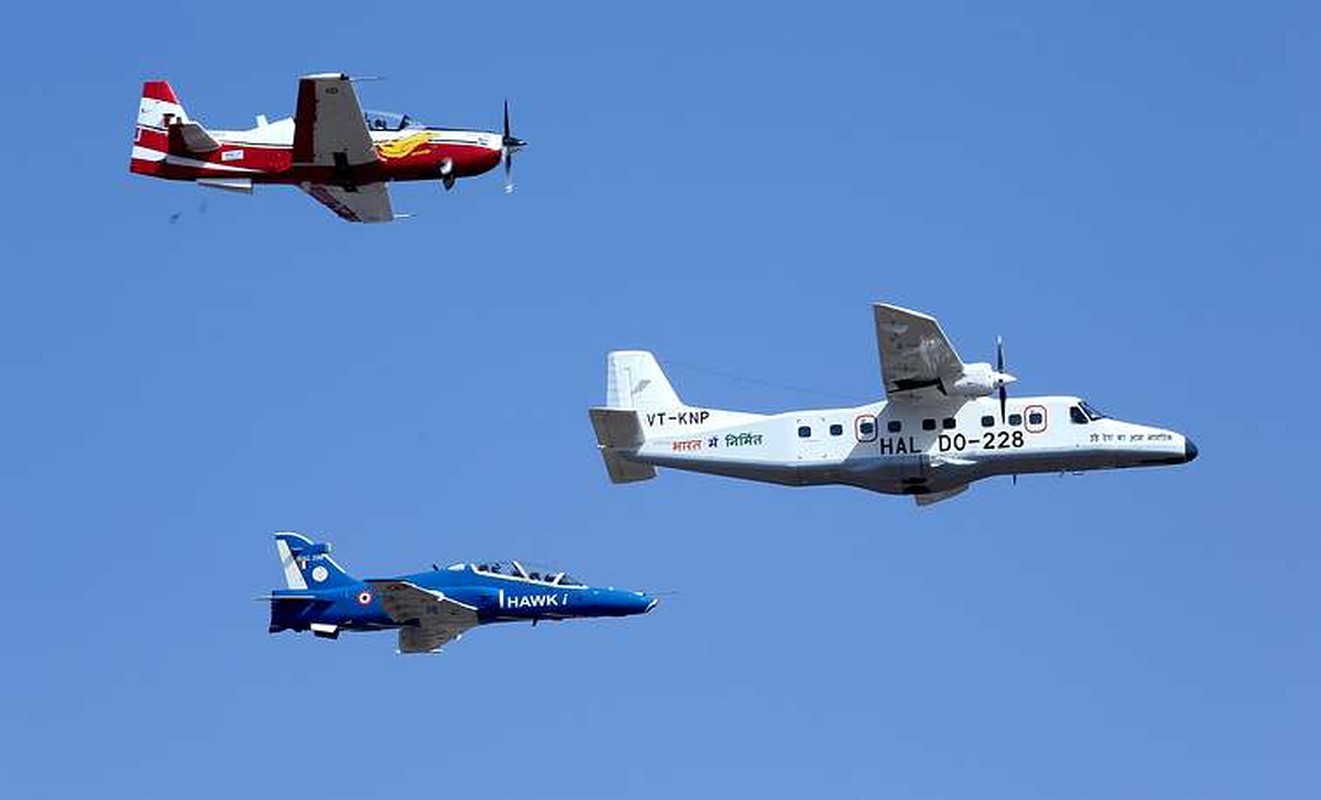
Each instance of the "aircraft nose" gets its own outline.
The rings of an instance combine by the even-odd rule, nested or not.
[[[1192,461],[1197,458],[1199,450],[1191,438],[1185,437],[1184,460],[1184,464]]]
[[[652,610],[658,603],[658,598],[654,598],[643,592],[635,592],[630,599],[629,606],[630,613],[639,614],[645,614]]]

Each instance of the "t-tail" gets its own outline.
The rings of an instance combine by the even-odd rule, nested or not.
[[[656,476],[656,467],[631,458],[646,441],[685,435],[746,420],[758,415],[689,406],[681,401],[651,351],[611,351],[607,356],[607,406],[591,408],[589,412],[598,443],[610,479],[615,483],[626,483],[650,479]]]
[[[165,177],[167,156],[201,159],[220,148],[219,143],[199,124],[190,119],[177,95],[169,83],[163,80],[152,80],[144,82],[140,99],[131,155],[130,172]]]
[[[298,533],[283,532],[275,534],[277,555],[284,575],[286,588],[276,590],[269,596],[271,616],[269,630],[273,633],[287,629],[302,630],[310,629],[319,635],[334,635],[332,626],[325,626],[325,632],[309,620],[315,617],[315,611],[334,602],[337,591],[361,583],[350,575],[329,555],[331,548],[329,543],[317,543]]]

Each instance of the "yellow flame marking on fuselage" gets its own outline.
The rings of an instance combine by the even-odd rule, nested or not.
[[[419,148],[430,143],[430,135],[426,132],[419,132],[409,136],[389,141],[377,143],[376,148],[380,157],[384,159],[392,159],[403,158],[412,154]]]

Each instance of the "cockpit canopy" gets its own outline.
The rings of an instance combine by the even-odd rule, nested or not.
[[[421,128],[425,127],[407,115],[393,112],[366,110],[363,115],[367,126],[371,131],[399,131],[411,128]]]
[[[1093,407],[1085,401],[1081,400],[1077,405],[1070,407],[1070,419],[1076,424],[1086,424],[1090,422],[1106,418],[1106,415]]]
[[[511,560],[509,561],[483,562],[471,565],[475,572],[497,575],[501,575],[561,586],[586,586],[583,582],[563,571],[534,564]]]

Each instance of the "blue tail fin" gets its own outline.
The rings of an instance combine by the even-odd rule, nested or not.
[[[354,584],[359,582],[343,570],[329,555],[330,549],[329,543],[315,543],[306,537],[292,532],[275,533],[277,552],[280,559],[288,590],[315,590],[336,588]]]

